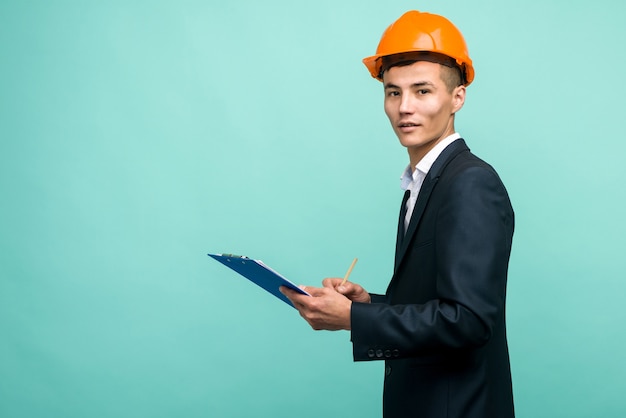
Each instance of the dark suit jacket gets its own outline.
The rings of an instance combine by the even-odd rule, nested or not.
[[[355,361],[372,360],[386,360],[383,402],[384,417],[508,418],[514,416],[511,377],[505,327],[505,303],[507,272],[514,227],[514,213],[504,186],[493,168],[471,153],[461,138],[449,145],[433,164],[421,188],[407,232],[403,238],[402,215],[400,220],[394,273],[385,295],[372,295],[372,304],[353,303],[351,314],[353,352]]]

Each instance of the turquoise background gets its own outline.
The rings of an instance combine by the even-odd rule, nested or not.
[[[353,364],[348,332],[313,332],[296,312],[207,257],[206,252],[236,252],[262,259],[295,282],[316,285],[326,276],[343,276],[353,257],[360,257],[352,277],[372,292],[383,292],[391,275],[397,213],[401,196],[397,181],[408,159],[383,116],[381,84],[370,78],[360,59],[373,53],[384,29],[405,11],[414,8],[446,15],[463,30],[478,74],[456,124],[474,152],[494,165],[508,187],[516,211],[517,225],[509,278],[508,327],[518,417],[625,417],[626,361],[624,254],[626,247],[623,126],[625,86],[626,3],[616,0],[580,1],[312,1],[26,1],[0,1],[0,417],[380,417],[383,370],[381,362]]]

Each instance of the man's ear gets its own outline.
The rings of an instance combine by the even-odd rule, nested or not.
[[[466,93],[466,88],[464,85],[460,85],[455,88],[452,93],[453,114],[460,110],[463,106],[465,101]]]

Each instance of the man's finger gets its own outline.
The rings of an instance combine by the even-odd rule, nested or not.
[[[307,291],[311,296],[318,297],[324,294],[325,293],[327,288],[321,288],[311,287],[307,287]]]

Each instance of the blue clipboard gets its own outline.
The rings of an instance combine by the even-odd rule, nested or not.
[[[254,260],[244,256],[239,256],[231,254],[207,254],[209,256],[238,273],[283,301],[293,307],[292,302],[279,291],[279,286],[285,286],[302,294],[310,296],[311,295],[269,267],[259,260]]]

